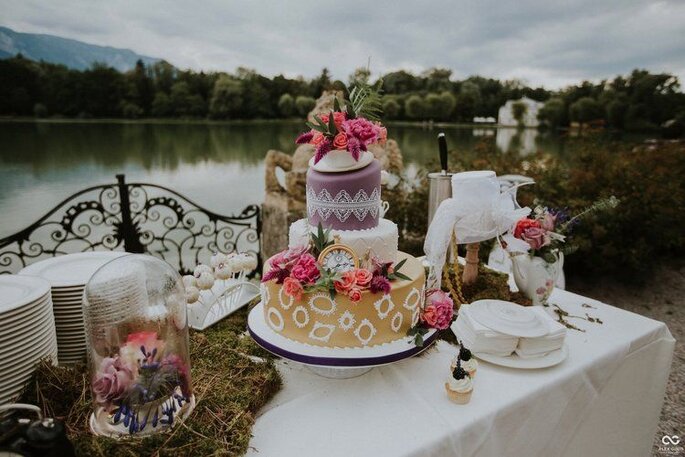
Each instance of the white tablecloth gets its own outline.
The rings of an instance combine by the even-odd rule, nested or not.
[[[608,305],[557,289],[549,300],[572,314],[599,317],[604,323],[600,325],[577,319],[570,319],[587,332],[568,331],[569,358],[556,367],[532,371],[508,369],[481,362],[474,383],[474,391],[469,405],[456,405],[448,401],[443,389],[456,348],[442,341],[424,355],[374,370],[355,379],[337,380],[322,378],[293,362],[278,361],[285,386],[263,410],[254,427],[248,455],[265,456],[495,456],[649,456],[661,409],[675,342],[665,324]],[[586,302],[597,309],[581,307]]]

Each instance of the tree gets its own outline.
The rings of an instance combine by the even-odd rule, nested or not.
[[[425,89],[432,92],[437,92],[448,91],[452,89],[452,85],[450,78],[452,74],[452,70],[443,68],[431,68],[422,75],[425,80]]]
[[[241,113],[243,102],[243,89],[242,84],[226,75],[222,75],[215,83],[209,109],[210,116],[214,118],[227,118],[238,117]]]
[[[456,98],[450,91],[445,91],[440,94],[440,102],[441,118],[445,120],[449,120],[456,106]]]
[[[570,106],[569,112],[571,120],[584,123],[604,118],[604,114],[601,105],[594,99],[590,97],[582,97]]]
[[[446,91],[440,94],[430,93],[425,97],[425,107],[426,111],[425,116],[434,120],[449,120],[452,113],[456,105],[456,99],[450,92]]]
[[[354,70],[354,72],[349,78],[349,88],[359,84],[368,84],[370,80],[371,73],[368,67],[359,67]]]
[[[525,125],[524,118],[527,111],[527,106],[521,101],[513,103],[512,108],[512,114],[514,119],[516,120],[519,127],[523,127]]]
[[[628,104],[624,101],[618,98],[609,102],[606,106],[606,118],[609,125],[614,128],[619,129],[624,128],[625,124],[626,113],[628,108]]]
[[[422,97],[415,94],[408,97],[405,101],[405,105],[404,110],[408,118],[417,120],[425,118],[427,109],[426,103]]]
[[[136,63],[136,65],[130,76],[134,89],[133,100],[138,107],[140,107],[144,113],[149,113],[151,109],[151,105],[155,95],[154,88],[154,83],[152,79],[149,75],[143,61],[139,59]]]
[[[551,128],[555,129],[567,124],[566,107],[563,99],[558,97],[550,98],[538,112],[538,120]]]
[[[401,113],[401,104],[397,101],[396,97],[384,96],[382,101],[383,113],[387,119],[398,119]]]
[[[171,115],[173,111],[172,105],[168,95],[162,91],[158,91],[155,95],[152,103],[151,110],[152,115],[156,117],[166,117]]]
[[[293,97],[289,93],[285,93],[279,98],[278,105],[279,112],[283,117],[287,118],[292,117],[295,113],[295,102]]]
[[[306,117],[310,111],[314,108],[316,104],[316,100],[314,98],[305,96],[298,96],[295,100],[295,105],[297,114],[303,117]]]
[[[187,82],[177,82],[172,85],[170,93],[170,99],[172,110],[177,116],[187,116],[191,114],[191,101],[190,99],[191,95]]]

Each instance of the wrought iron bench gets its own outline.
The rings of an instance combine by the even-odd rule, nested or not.
[[[144,183],[126,183],[124,174],[118,174],[117,183],[89,187],[67,198],[30,226],[12,235],[0,239],[0,274],[15,273],[28,264],[47,258],[70,253],[97,250],[123,250],[134,253],[147,253],[167,261],[182,274],[190,273],[197,263],[207,262],[214,252],[230,253],[237,251],[250,253],[257,256],[259,263],[257,271],[261,271],[260,241],[261,225],[260,209],[258,205],[249,205],[236,215],[221,215],[203,208],[177,192],[159,185]]]

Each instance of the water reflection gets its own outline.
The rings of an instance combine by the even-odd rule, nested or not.
[[[291,153],[295,147],[293,140],[302,128],[301,122],[257,122],[234,124],[177,123],[161,124],[119,123],[90,123],[0,122],[0,237],[25,227],[70,194],[91,185],[113,182],[115,173],[126,173],[129,181],[147,181],[171,187],[212,210],[224,213],[236,212],[248,204],[260,202],[264,191],[263,158],[267,150],[276,149]],[[538,136],[535,130],[480,128],[449,128],[444,130],[454,155],[470,150],[483,138],[495,136],[498,147],[503,151],[512,150],[527,154],[539,148],[551,152],[559,152],[561,143],[557,137]],[[389,135],[397,140],[404,154],[405,163],[412,170],[437,157],[436,129],[390,126]]]

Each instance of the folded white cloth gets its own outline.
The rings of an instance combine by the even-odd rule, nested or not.
[[[470,316],[470,305],[465,304],[460,306],[458,318],[451,327],[458,339],[462,341],[465,346],[475,353],[481,352],[501,356],[508,356],[516,349],[519,338],[497,332],[481,324]]]
[[[553,319],[543,307],[535,306],[531,309],[547,322],[550,330],[548,334],[540,337],[532,338],[520,338],[516,352],[520,357],[525,358],[541,357],[552,351],[559,349],[563,346],[567,329],[565,326]]]

